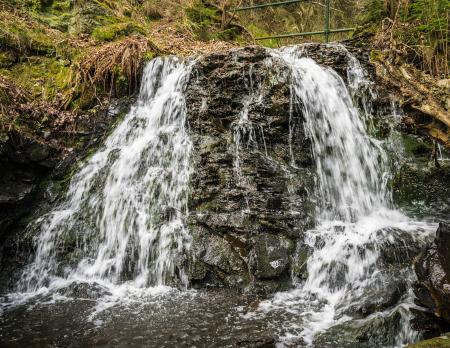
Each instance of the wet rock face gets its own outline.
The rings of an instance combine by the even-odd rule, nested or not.
[[[305,134],[303,126],[304,119],[299,107],[290,103],[290,70],[282,61],[272,58],[269,51],[259,47],[248,47],[243,49],[209,55],[201,58],[196,62],[187,91],[187,101],[189,130],[193,144],[189,227],[193,237],[193,249],[194,259],[191,263],[191,279],[195,285],[253,286],[268,292],[286,286],[289,282],[291,273],[301,279],[306,277],[306,260],[308,252],[302,242],[303,232],[314,225],[314,206],[312,200],[314,168],[310,141]],[[304,48],[305,55],[313,58],[320,64],[333,67],[345,80],[347,76],[348,56],[338,47],[320,45],[309,45]],[[366,58],[360,57],[365,65]]]
[[[192,267],[196,272],[191,278],[200,285],[208,284],[238,286],[260,283],[263,287],[275,279],[287,279],[291,268],[292,254],[296,244],[302,237],[302,232],[313,224],[313,210],[308,193],[312,188],[313,161],[310,150],[310,144],[303,131],[301,114],[290,111],[289,71],[281,62],[270,65],[268,52],[261,48],[247,48],[229,52],[206,56],[197,62],[187,92],[188,120],[193,147],[189,228],[193,236],[194,263]],[[203,277],[199,279],[199,268]]]
[[[287,269],[290,261],[289,256],[292,251],[292,242],[288,239],[276,235],[266,234],[261,234],[253,238],[252,242],[253,246],[249,259],[249,265],[252,272],[256,277],[262,279],[278,277],[282,275]]]
[[[37,187],[40,181],[45,176],[54,168],[58,160],[58,153],[51,147],[23,137],[18,134],[10,134],[10,136],[0,149],[0,170],[1,174],[0,181],[0,238],[17,219],[26,214],[32,210],[32,201]]]
[[[52,171],[58,162],[60,153],[52,147],[15,133],[10,133],[7,140],[1,144],[0,149],[0,289],[14,283],[15,277],[20,273],[16,271],[33,251],[32,240],[24,241],[23,230],[24,232],[27,217],[41,205],[52,202],[50,191],[41,188],[42,183]]]
[[[433,243],[427,247],[425,251],[420,255],[415,264],[415,270],[418,280],[414,288],[414,292],[417,298],[418,303],[432,311],[438,317],[443,319],[450,324],[450,224],[446,223],[440,223],[439,227],[436,233],[436,237]]]

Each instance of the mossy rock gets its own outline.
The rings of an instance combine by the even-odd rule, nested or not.
[[[433,149],[433,144],[425,139],[421,137],[409,134],[402,134],[402,142],[404,151],[406,156],[411,157],[422,158],[428,160],[431,156]]]
[[[445,348],[450,347],[450,335],[447,334],[442,336],[418,342],[414,344],[408,345],[407,348]]]
[[[393,195],[395,203],[414,214],[423,215],[431,214],[436,215],[448,216],[450,205],[450,188],[448,184],[450,181],[450,165],[442,165],[438,168],[430,164],[410,163],[406,163],[400,167],[392,181]]]
[[[395,345],[395,338],[400,328],[400,324],[401,316],[399,312],[395,312],[387,316],[379,315],[368,318],[365,320],[351,320],[335,326],[316,336],[314,342],[317,347],[361,348],[386,347]]]

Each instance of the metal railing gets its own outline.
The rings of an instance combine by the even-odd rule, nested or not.
[[[255,38],[255,40],[265,40],[281,38],[298,37],[305,36],[320,35],[324,35],[325,42],[328,43],[330,34],[343,32],[347,32],[354,31],[356,28],[346,28],[330,29],[330,0],[326,0],[325,8],[325,12],[324,31],[316,31],[296,33],[290,33],[270,36],[260,37]],[[299,3],[307,3],[309,0],[285,0],[287,1],[282,1],[262,4],[250,6],[240,7],[232,9],[231,8],[231,12],[237,12],[258,9],[266,8],[271,7],[284,6]]]

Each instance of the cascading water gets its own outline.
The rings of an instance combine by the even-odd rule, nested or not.
[[[292,108],[299,108],[305,119],[305,130],[311,140],[316,169],[317,222],[315,228],[306,232],[304,243],[312,250],[307,263],[308,276],[305,282],[297,284],[296,290],[277,294],[272,300],[263,302],[259,309],[264,312],[283,309],[297,314],[302,321],[300,327],[296,324],[281,334],[281,347],[299,336],[310,345],[317,334],[333,326],[350,320],[357,304],[365,301],[368,296],[382,296],[377,292],[387,285],[385,276],[378,266],[380,251],[384,244],[395,241],[397,231],[404,231],[418,241],[424,239],[435,227],[413,222],[399,212],[392,209],[390,194],[386,187],[388,177],[387,158],[380,142],[368,136],[365,122],[370,121],[369,106],[365,103],[362,116],[351,99],[363,85],[368,83],[357,60],[351,56],[348,74],[350,93],[341,77],[333,69],[321,67],[296,47],[273,51],[274,58],[283,60],[291,69],[292,78],[291,93]],[[399,346],[415,339],[415,333],[408,328],[407,318],[402,321],[402,326],[392,339],[391,345]],[[398,308],[403,318],[408,316],[407,306],[410,301],[408,297]]]
[[[261,104],[263,96],[262,84],[258,83],[259,88],[255,88],[252,74],[252,66],[251,64],[248,72],[249,82],[248,86],[250,93],[243,102],[243,106],[238,116],[237,122],[233,123],[233,137],[235,149],[234,170],[236,180],[236,184],[245,188],[245,189],[249,189],[249,184],[242,172],[242,165],[241,152],[259,148],[258,139],[258,134],[262,140],[264,151],[267,157],[267,150],[265,140],[264,132],[263,128],[252,123],[248,116],[250,104]],[[246,208],[243,212],[250,212],[248,198],[244,197],[246,201]]]
[[[186,107],[183,93],[189,77],[190,64],[173,57],[153,60],[145,67],[138,101],[108,138],[102,148],[91,157],[72,178],[66,198],[59,207],[35,222],[41,231],[36,242],[37,248],[34,260],[23,273],[18,290],[33,295],[64,287],[75,282],[97,284],[111,292],[123,285],[136,289],[152,286],[177,285],[185,287],[188,282],[183,263],[191,239],[185,225],[191,144],[185,127]],[[59,251],[70,252],[70,263]]]

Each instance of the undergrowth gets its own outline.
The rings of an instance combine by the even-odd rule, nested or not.
[[[405,56],[407,61],[422,70],[436,77],[444,77],[449,76],[449,64],[450,60],[449,43],[449,26],[450,0],[395,0],[387,2],[383,0],[366,0],[364,15],[362,19],[364,23],[372,25],[377,34],[375,43],[381,48]]]

